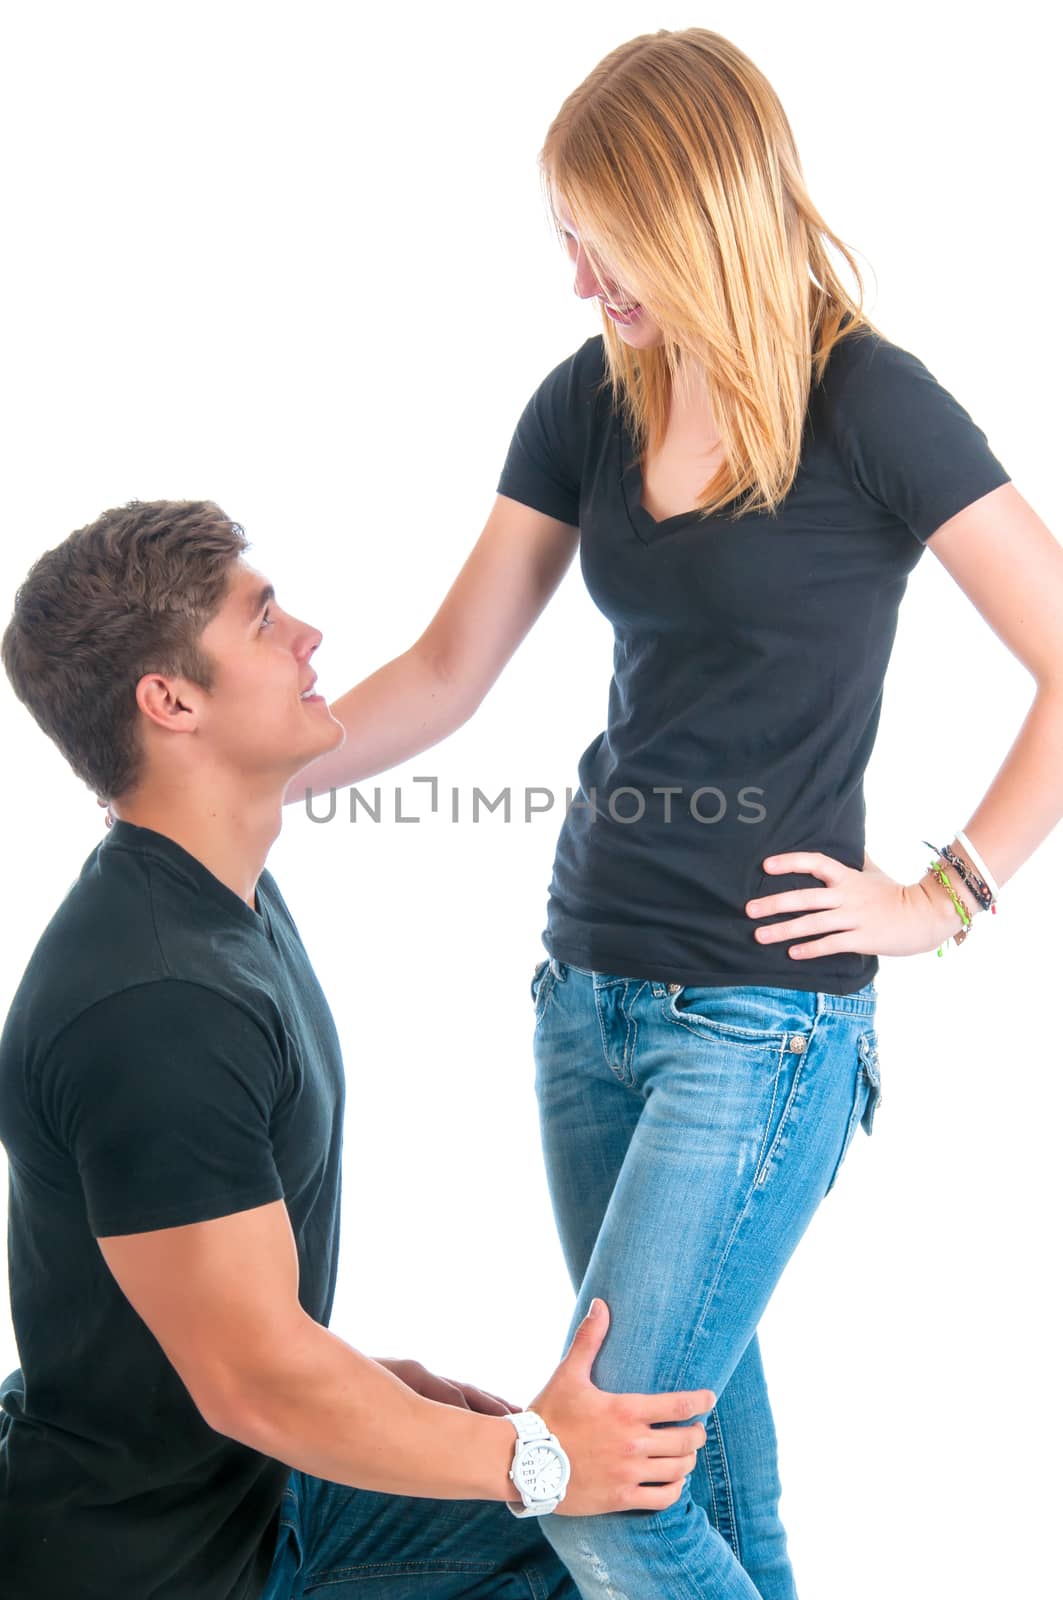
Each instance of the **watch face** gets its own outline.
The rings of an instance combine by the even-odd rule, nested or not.
[[[521,1453],[518,1468],[521,1488],[531,1499],[542,1500],[553,1498],[561,1492],[563,1480],[562,1460],[551,1447],[543,1444],[530,1444]]]

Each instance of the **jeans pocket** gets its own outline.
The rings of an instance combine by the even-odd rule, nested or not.
[[[550,958],[546,958],[537,964],[532,975],[530,990],[535,1010],[535,1023],[537,1027],[542,1016],[554,979]]]
[[[881,1099],[881,1084],[878,1057],[877,1032],[873,1028],[862,1031],[857,1040],[858,1068],[856,1074],[854,1096],[841,1151],[824,1194],[832,1190],[847,1155],[858,1125],[862,1125],[866,1134],[871,1135],[876,1110]]]
[[[790,1018],[794,1003],[784,992],[758,986],[684,986],[669,994],[665,1002],[667,1020],[686,1028],[693,1033],[716,1038],[723,1042],[766,1049],[779,1050],[791,1032],[806,1030],[808,1023],[795,1014]]]

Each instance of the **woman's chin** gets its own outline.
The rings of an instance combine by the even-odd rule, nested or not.
[[[611,325],[624,343],[634,349],[649,349],[663,344],[663,337],[659,326],[644,313],[634,323],[627,325],[609,319]]]

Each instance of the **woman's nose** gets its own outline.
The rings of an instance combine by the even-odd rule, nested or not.
[[[581,250],[577,253],[575,265],[574,293],[581,298],[587,298],[598,295],[602,292],[600,283]]]

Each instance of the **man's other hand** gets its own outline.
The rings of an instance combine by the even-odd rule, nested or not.
[[[429,1371],[417,1360],[378,1358],[378,1364],[386,1368],[410,1388],[423,1397],[441,1403],[489,1415],[505,1415],[523,1409],[475,1386],[447,1379]]]

